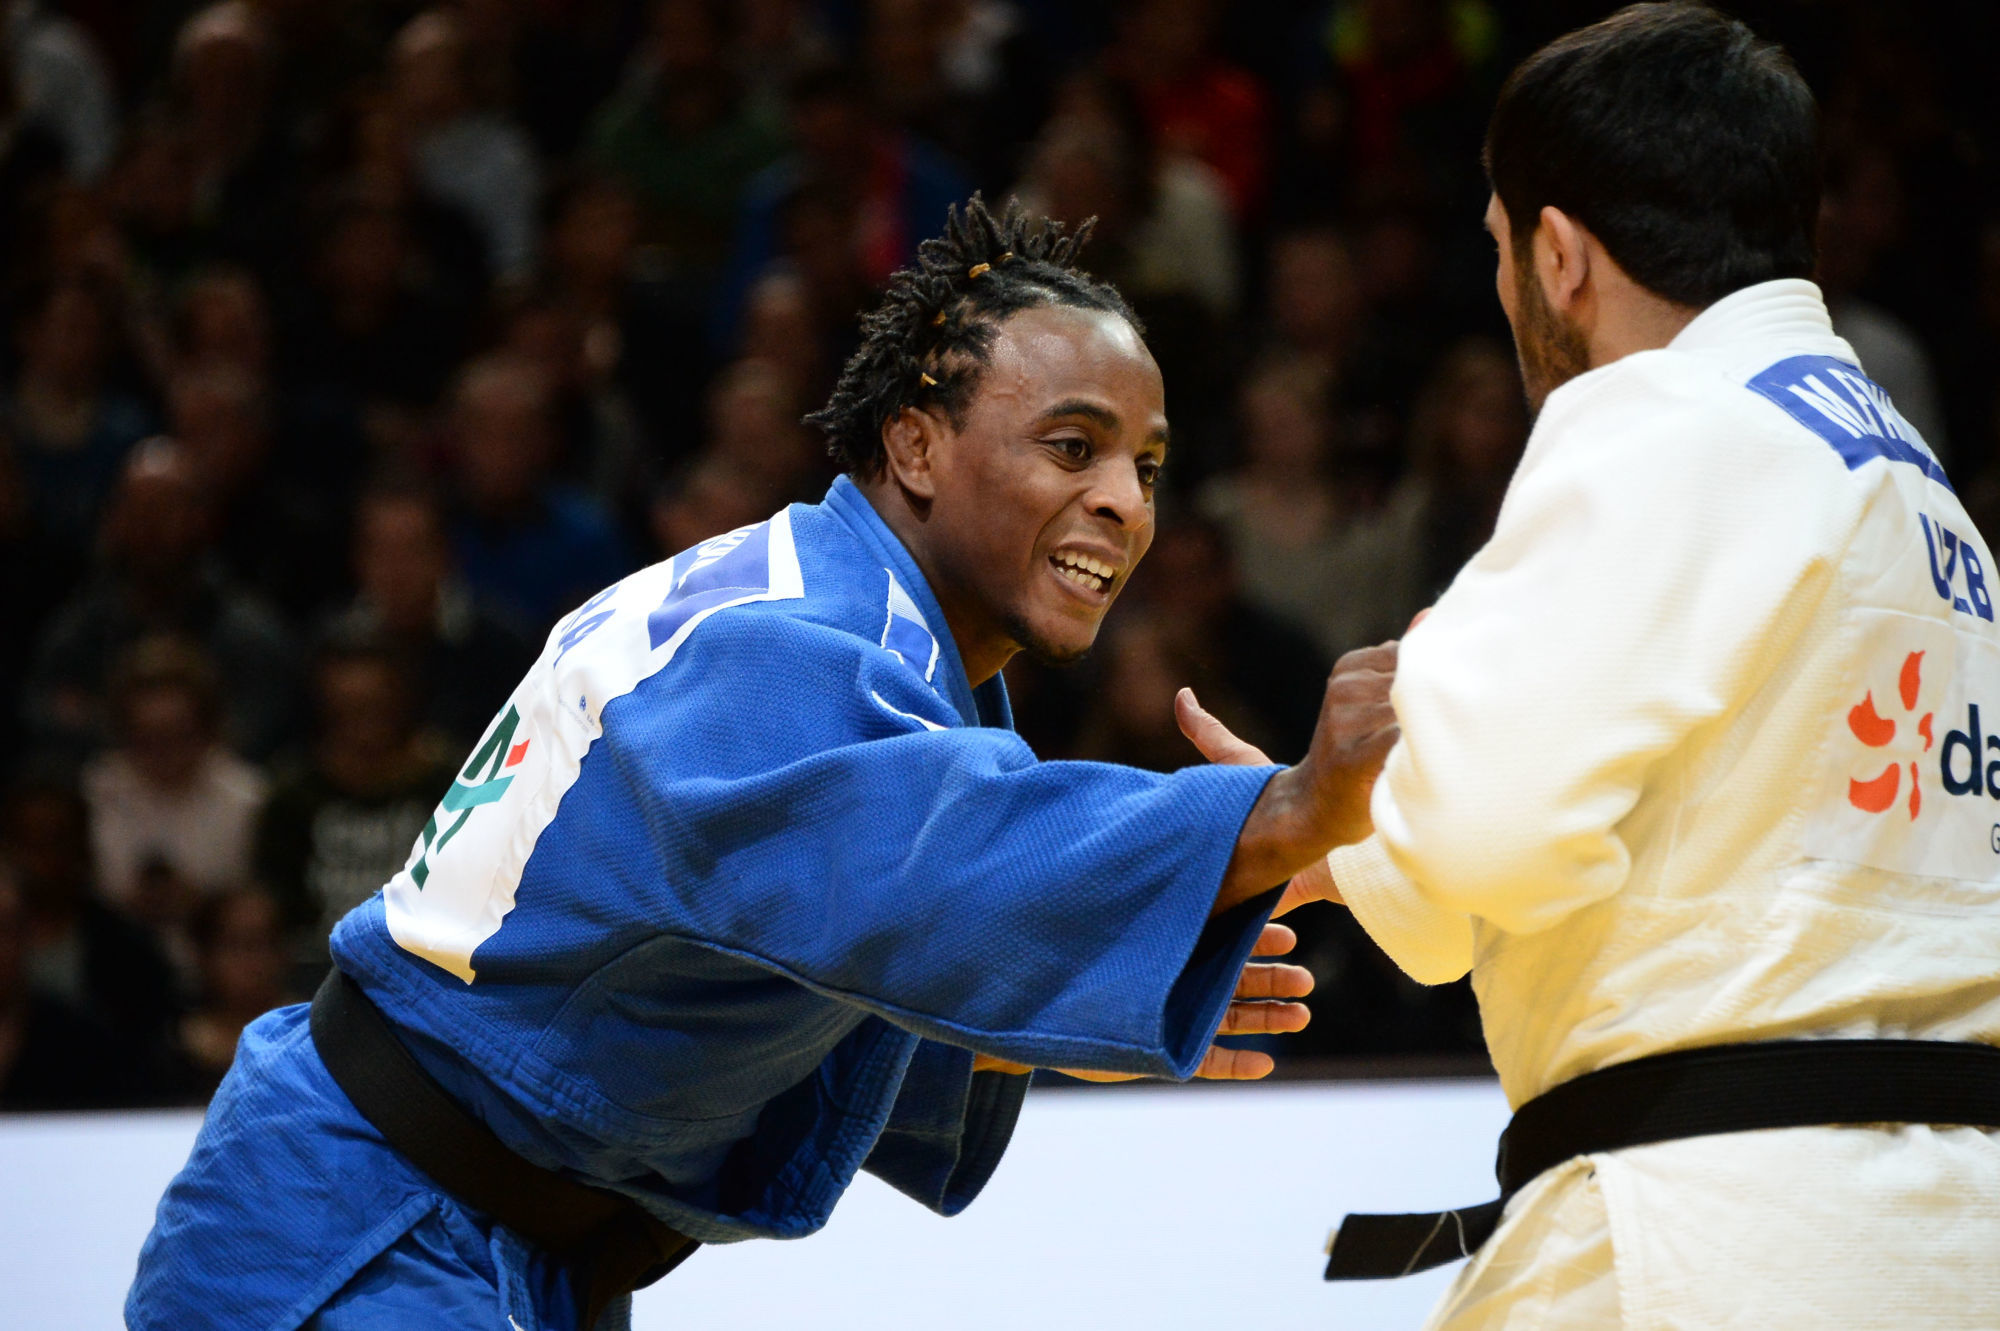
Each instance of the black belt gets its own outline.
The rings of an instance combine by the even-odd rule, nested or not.
[[[1798,1040],[1723,1045],[1651,1056],[1593,1071],[1554,1088],[1520,1107],[1501,1138],[1496,1168],[1502,1197],[1482,1205],[1433,1214],[1347,1215],[1330,1248],[1325,1279],[1395,1278],[1469,1256],[1494,1232],[1506,1201],[1541,1173],[1576,1156],[1692,1137],[1767,1129],[1844,1124],[1905,1123],[2000,1127],[2000,1048],[1964,1043],[1874,1039],[1866,1040]]]
[[[452,1098],[416,1061],[359,986],[335,968],[313,999],[310,1026],[315,1046],[333,1078],[361,1113],[391,1144],[444,1191],[531,1241],[569,1266],[584,1331],[588,1331],[611,1302],[666,1275],[700,1244],[660,1222],[627,1197],[582,1184],[522,1159]]]

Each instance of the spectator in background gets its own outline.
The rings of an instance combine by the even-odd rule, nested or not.
[[[353,546],[357,596],[329,622],[324,635],[332,642],[374,642],[394,655],[413,699],[413,716],[454,751],[473,745],[535,656],[537,641],[515,622],[475,595],[455,566],[442,512],[433,498],[414,489],[378,489],[362,495],[357,508]]]
[[[495,354],[473,360],[462,373],[452,398],[450,424],[459,506],[453,526],[453,546],[469,585],[539,633],[560,615],[631,570],[623,540],[600,505],[583,490],[554,481],[556,439],[549,388],[532,364],[515,355]]]
[[[1420,511],[1405,497],[1376,512],[1370,504],[1380,479],[1337,451],[1334,422],[1323,379],[1307,367],[1279,362],[1255,371],[1244,390],[1241,409],[1242,465],[1208,483],[1200,497],[1200,509],[1226,533],[1242,572],[1244,594],[1249,600],[1308,631],[1328,658],[1401,635],[1416,573],[1397,558]]]
[[[629,191],[609,178],[577,175],[556,191],[551,208],[546,299],[575,324],[582,342],[578,376],[602,391],[614,391],[631,403],[650,463],[664,468],[693,451],[703,390],[714,366],[705,328],[705,309],[686,283],[641,257],[639,207]]]
[[[1270,110],[1268,93],[1252,74],[1222,58],[1214,48],[1215,0],[1134,0],[1120,8],[1115,41],[1102,57],[1104,68],[1138,94],[1154,142],[1165,152],[1184,154],[1209,165],[1223,180],[1235,219],[1247,223],[1261,215],[1269,185],[1268,145]]]
[[[800,71],[788,89],[792,153],[755,177],[747,187],[737,228],[735,253],[718,308],[725,345],[734,341],[749,288],[780,257],[801,247],[801,197],[812,199],[812,223],[837,222],[836,232],[827,238],[839,254],[842,269],[851,268],[864,291],[879,285],[913,257],[917,238],[931,234],[952,204],[962,201],[972,188],[961,167],[929,145],[878,119],[863,76],[849,66],[825,65]],[[841,307],[839,319],[848,320],[858,300]]]
[[[4,406],[6,430],[12,438],[34,521],[50,538],[78,556],[88,549],[98,516],[128,451],[151,427],[147,412],[139,402],[108,385],[113,335],[111,295],[95,283],[72,279],[49,282],[28,296],[14,333],[18,364]]]
[[[798,401],[824,402],[832,387],[840,365],[831,358],[838,341],[821,319],[808,286],[797,272],[781,265],[760,278],[752,287],[744,318],[740,350],[743,357],[778,367]]]
[[[1049,215],[1077,222],[1094,215],[1098,220],[1091,251],[1094,268],[1113,280],[1143,314],[1167,300],[1184,297],[1198,303],[1200,318],[1210,327],[1235,315],[1239,297],[1237,241],[1225,182],[1212,168],[1187,153],[1155,151],[1148,124],[1127,88],[1087,72],[1068,79],[1056,97],[1054,111],[1030,150],[1021,195]]]
[[[750,179],[777,160],[785,147],[785,127],[778,106],[747,96],[730,64],[729,39],[733,6],[718,0],[657,0],[651,5],[647,41],[618,92],[599,110],[588,133],[591,164],[622,182],[646,206],[645,233],[661,246],[668,260],[704,286],[715,281],[727,260],[743,192]]]
[[[194,273],[179,295],[175,336],[177,358],[181,367],[200,369],[226,367],[257,383],[266,382],[272,371],[272,358],[270,313],[263,289],[254,274],[241,266],[217,264]]]
[[[289,737],[294,705],[295,651],[288,632],[274,610],[231,578],[214,556],[210,507],[195,463],[182,446],[161,438],[135,449],[103,520],[100,571],[55,615],[38,646],[26,703],[30,727],[42,739],[80,756],[101,738],[105,729],[105,694],[114,664],[141,639],[163,633],[199,643],[220,674],[224,704],[224,734],[233,748],[253,759],[269,756]]]
[[[391,102],[397,128],[407,139],[418,185],[432,199],[456,208],[473,222],[483,245],[487,271],[499,278],[521,278],[530,272],[537,258],[540,173],[532,142],[520,127],[494,109],[475,106],[469,86],[464,35],[458,18],[450,9],[434,8],[418,14],[399,31],[390,53]]]
[[[324,970],[330,929],[346,913],[381,887],[406,861],[420,831],[452,781],[457,752],[446,754],[437,737],[420,734],[415,723],[411,682],[395,651],[385,643],[333,638],[322,649],[314,672],[315,734],[305,760],[279,778],[256,831],[256,878],[272,893],[285,929],[294,936],[293,960],[309,968]]]
[[[166,1075],[172,1028],[180,1004],[170,964],[146,930],[98,898],[92,882],[86,805],[72,784],[40,775],[17,780],[0,806],[0,849],[13,870],[25,916],[25,969],[30,987],[71,1006],[109,1030],[120,1048],[126,1074],[134,1086],[156,1087]]]
[[[768,493],[758,479],[719,455],[704,453],[692,460],[666,482],[655,499],[649,522],[657,556],[666,559],[713,537],[768,518],[775,509],[766,505]]]
[[[790,502],[818,502],[836,474],[817,436],[805,428],[799,419],[805,408],[783,368],[770,362],[746,359],[735,362],[720,375],[711,393],[709,408],[709,436],[704,452],[725,462],[751,481],[761,498],[764,516]]]
[[[272,406],[259,382],[238,369],[220,364],[179,372],[168,387],[171,432],[197,466],[210,501],[217,556],[234,581],[257,592],[296,619],[306,617],[340,588],[343,575],[341,524],[336,507],[343,497],[336,478],[314,472],[325,467],[324,460],[289,458],[289,469],[274,458]]]
[[[593,345],[587,328],[571,308],[538,291],[522,293],[505,304],[502,350],[534,366],[551,393],[551,416],[557,436],[555,474],[589,491],[612,515],[635,511],[657,482],[658,458],[643,436],[637,412],[620,385],[608,375],[603,345]]]
[[[464,340],[464,311],[447,288],[432,278],[433,267],[419,263],[404,206],[388,192],[349,188],[337,192],[321,211],[307,247],[307,286],[294,293],[278,342],[286,357],[278,372],[325,415],[344,415],[356,421],[371,448],[389,457],[411,447],[418,432],[417,413],[428,407],[448,380]]]
[[[171,958],[191,970],[192,958],[186,947],[186,923],[197,898],[250,883],[252,831],[267,788],[261,771],[224,750],[219,739],[221,708],[215,671],[196,646],[168,637],[142,640],[120,661],[111,681],[109,703],[115,745],[90,761],[82,775],[98,889],[104,898],[151,927]]]
[[[1235,558],[1222,527],[1195,513],[1183,513],[1162,524],[1133,587],[1140,601],[1158,612],[1168,644],[1191,672],[1187,681],[1207,708],[1240,736],[1263,735],[1257,746],[1280,762],[1296,762],[1308,750],[1332,664],[1311,637],[1287,620],[1261,608],[1243,596]]]
[[[1888,392],[1896,407],[1947,466],[1951,460],[1937,378],[1930,356],[1909,324],[1861,293],[1873,274],[1879,256],[1899,242],[1904,228],[1904,192],[1893,156],[1880,145],[1862,143],[1831,156],[1818,231],[1819,259],[1816,278],[1826,297],[1835,333],[1851,345],[1867,375]]]
[[[1048,108],[1050,59],[1022,22],[1014,5],[997,0],[866,0],[859,46],[860,59],[883,119],[942,149],[971,168],[975,182],[983,189],[998,190],[1015,176],[1021,145],[1032,139]]]
[[[1072,755],[1077,758],[1170,772],[1191,765],[1190,744],[1175,722],[1174,697],[1191,679],[1193,664],[1182,657],[1158,614],[1129,609],[1108,623],[1093,654],[1102,660],[1094,706],[1088,709]],[[1243,714],[1235,699],[1214,701],[1236,715]]]
[[[189,926],[199,980],[195,1006],[179,1021],[178,1044],[186,1065],[181,1092],[199,1104],[210,1097],[231,1064],[243,1027],[263,1013],[292,1000],[284,984],[285,967],[276,906],[262,892],[242,890],[210,895],[197,906]]]
[[[1421,509],[1422,519],[1403,531],[1410,544],[1391,556],[1422,572],[1414,600],[1403,608],[1411,615],[1437,598],[1489,538],[1527,438],[1529,425],[1516,362],[1507,348],[1481,337],[1456,345],[1440,363],[1422,394],[1410,428],[1410,469],[1404,502]]]
[[[111,76],[87,30],[39,0],[12,0],[3,18],[7,72],[24,122],[47,129],[61,146],[66,176],[85,185],[98,181],[110,163],[118,133],[117,110]]]
[[[125,1106],[138,1098],[134,1061],[108,1028],[71,1003],[30,987],[28,970],[28,909],[12,873],[0,866],[0,1110],[29,1111],[92,1109]]]
[[[280,268],[290,181],[287,147],[272,112],[279,52],[262,12],[246,0],[224,0],[193,13],[178,33],[173,54],[172,115],[186,172],[190,223],[200,239],[199,258],[240,260],[269,273]]]

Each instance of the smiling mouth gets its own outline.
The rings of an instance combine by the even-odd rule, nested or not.
[[[1082,590],[1100,595],[1107,594],[1116,580],[1116,569],[1089,556],[1073,552],[1060,552],[1048,558],[1057,575]]]

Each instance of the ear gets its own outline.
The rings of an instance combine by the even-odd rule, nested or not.
[[[1549,307],[1559,313],[1574,315],[1591,277],[1590,233],[1568,214],[1552,206],[1545,206],[1539,214],[1537,230],[1531,243],[1536,274]]]
[[[934,465],[943,431],[942,423],[932,414],[913,407],[907,407],[883,424],[882,433],[888,476],[915,500],[926,503],[935,498],[936,484]]]

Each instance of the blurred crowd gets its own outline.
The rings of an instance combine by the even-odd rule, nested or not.
[[[397,870],[456,767],[562,612],[629,570],[825,490],[830,465],[798,417],[824,401],[872,292],[973,189],[1099,229],[1085,264],[1124,288],[1165,371],[1174,436],[1155,545],[1089,662],[1067,670],[1010,666],[1022,730],[1039,753],[1174,768],[1198,759],[1171,720],[1180,685],[1280,760],[1303,753],[1332,658],[1399,633],[1487,536],[1529,428],[1493,286],[1478,144],[1497,81],[1527,49],[1613,6],[1571,0],[709,0],[7,0],[0,23],[0,552],[5,567],[0,864],[0,1108],[200,1102],[227,1066],[243,1023],[318,982],[331,924]],[[1839,328],[1943,456],[1978,517],[2000,512],[2000,205],[1988,156],[2000,6],[1773,0],[1730,6],[1794,49],[1828,116],[1823,276]],[[1319,986],[1314,1024],[1286,1056],[1476,1052],[1478,1018],[1464,985],[1424,990],[1402,979],[1339,911],[1300,923]]]

